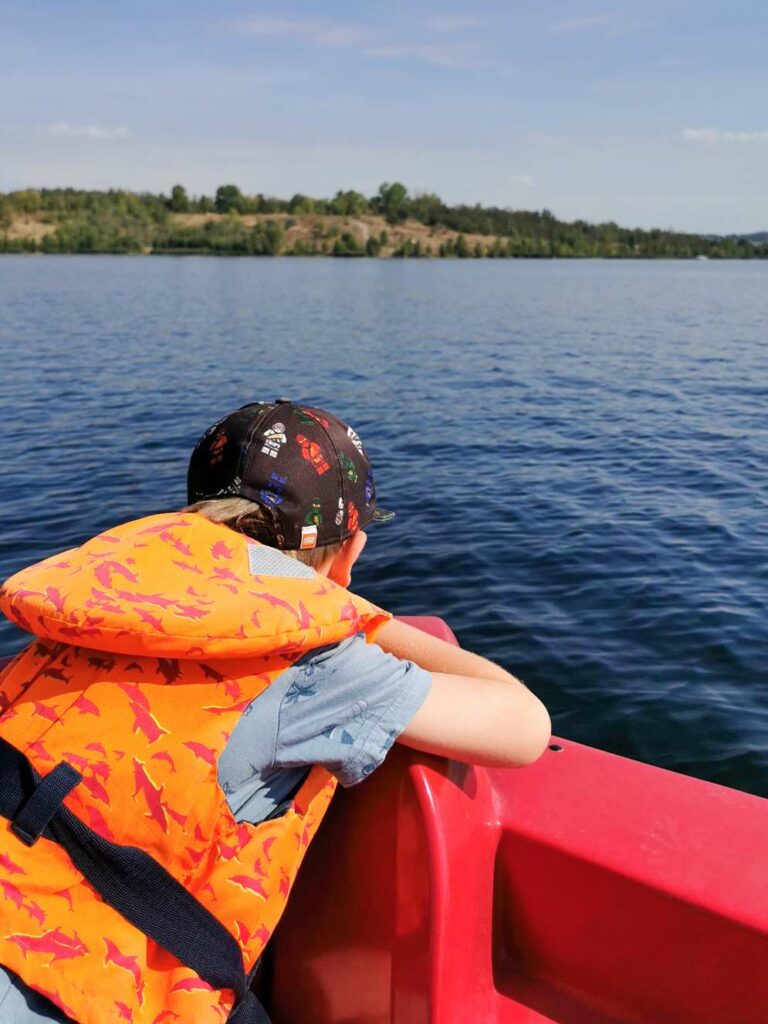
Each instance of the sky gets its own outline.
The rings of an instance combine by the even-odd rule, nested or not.
[[[549,209],[560,218],[717,233],[768,231],[768,4],[763,0],[505,0],[385,0],[351,2],[146,0],[0,0],[0,191],[32,187],[124,188],[168,192],[177,181],[195,195],[232,182],[248,193],[330,195],[342,188],[374,194],[382,181],[401,180],[411,192],[435,191],[445,200],[524,209]]]

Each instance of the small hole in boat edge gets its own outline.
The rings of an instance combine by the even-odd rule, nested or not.
[[[562,751],[563,749],[562,744],[553,743],[548,745],[548,749],[557,752]]]

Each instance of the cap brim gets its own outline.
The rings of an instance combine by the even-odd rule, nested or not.
[[[392,520],[395,516],[395,512],[377,506],[371,517],[371,521],[382,522],[387,522]]]

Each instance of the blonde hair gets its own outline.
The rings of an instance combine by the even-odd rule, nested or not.
[[[274,547],[272,535],[273,522],[264,506],[243,497],[228,497],[203,500],[185,507],[182,511],[200,514],[210,521],[224,525],[253,539]],[[344,542],[340,541],[326,546],[303,550],[290,550],[280,549],[283,553],[316,570],[328,557],[334,557],[341,549]]]

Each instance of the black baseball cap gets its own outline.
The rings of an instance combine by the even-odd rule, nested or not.
[[[271,521],[265,541],[285,550],[311,549],[339,542],[373,521],[386,521],[394,517],[394,513],[377,507],[373,472],[361,440],[352,428],[326,411],[280,398],[275,401],[246,404],[211,426],[198,441],[190,459],[187,482],[189,504],[203,500],[239,496],[255,501],[267,510]]]

